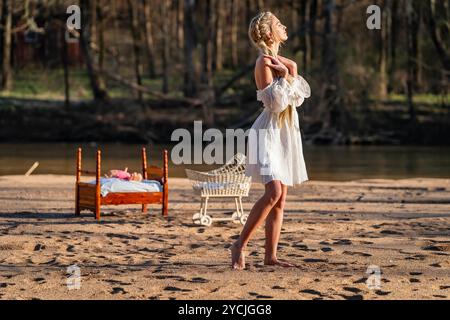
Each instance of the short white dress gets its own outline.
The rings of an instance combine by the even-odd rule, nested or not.
[[[297,75],[290,84],[284,77],[275,78],[271,84],[261,90],[257,90],[257,100],[263,103],[264,109],[249,130],[245,174],[252,177],[252,182],[265,184],[273,180],[279,180],[285,185],[295,187],[308,180],[307,172],[303,154],[301,135],[297,109],[311,94],[310,86],[304,78]],[[279,113],[288,108],[292,108],[292,125],[285,117],[282,127],[278,123]]]

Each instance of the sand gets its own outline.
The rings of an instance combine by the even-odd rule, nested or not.
[[[216,222],[210,228],[193,224],[191,218],[200,205],[187,180],[179,178],[170,179],[169,220],[161,218],[159,205],[151,205],[149,214],[140,213],[139,206],[125,206],[104,208],[102,221],[97,223],[90,212],[84,212],[81,217],[74,217],[74,176],[39,175],[26,178],[22,176],[0,176],[0,299],[450,299],[450,179],[364,180],[341,182],[307,181],[301,188],[289,190],[284,224],[279,247],[279,257],[300,264],[299,268],[287,269],[263,265],[264,251],[264,229],[260,228],[248,248],[247,271],[231,271],[229,247],[241,230],[241,225],[230,222]],[[233,209],[231,201],[210,203],[214,217],[225,216]],[[244,208],[248,212],[252,204],[262,193],[262,187],[254,184],[249,198],[244,200]],[[68,276],[75,274],[66,268],[77,264],[81,275],[78,290],[76,281],[67,286]],[[368,266],[376,266],[380,276],[367,273]],[[368,277],[373,286],[367,286]]]

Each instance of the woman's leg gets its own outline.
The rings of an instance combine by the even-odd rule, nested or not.
[[[278,201],[272,209],[266,219],[265,231],[266,235],[265,248],[265,259],[264,263],[267,265],[279,265],[285,267],[296,267],[296,265],[283,261],[279,260],[277,257],[277,248],[280,237],[283,220],[284,212],[284,208],[286,200],[287,194],[287,186],[282,184],[282,195]]]
[[[283,192],[281,182],[277,180],[273,180],[265,185],[265,193],[255,204],[251,210],[249,216],[238,240],[231,246],[232,262],[232,267],[235,269],[245,269],[245,263],[243,251],[246,247],[252,235],[258,227],[264,221],[271,210],[281,197]]]

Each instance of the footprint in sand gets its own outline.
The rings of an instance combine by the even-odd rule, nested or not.
[[[392,230],[383,230],[379,233],[383,234],[394,235],[403,235],[403,233],[401,232],[396,231]]]
[[[175,279],[179,281],[186,281],[186,279],[185,278],[181,276],[169,275],[159,275],[161,276],[157,276],[154,278],[162,280],[167,279]]]
[[[420,280],[415,278],[411,278],[409,279],[410,283],[420,283]]]
[[[321,297],[323,296],[321,292],[311,289],[303,289],[305,290],[300,290],[299,293],[304,293],[313,295],[317,295]]]
[[[376,293],[375,294],[382,296],[385,296],[390,294],[391,292],[379,290],[378,290],[374,292]]]
[[[122,293],[123,294],[127,293],[123,288],[119,287],[113,287],[111,293],[114,294]]]
[[[193,290],[188,289],[184,289],[172,286],[166,286],[163,290],[167,291],[182,292],[189,292]]]
[[[450,252],[450,245],[430,245],[428,246],[422,247],[422,250],[432,251],[449,252]]]
[[[139,240],[140,238],[136,236],[120,234],[108,233],[107,232],[106,236],[112,238],[117,238],[133,240]]]
[[[39,244],[39,243],[35,245],[34,250],[35,251],[41,251],[45,249],[46,248],[45,245]]]
[[[439,268],[443,267],[438,263],[433,263],[435,264],[430,264],[430,266],[438,268]]]
[[[192,278],[190,282],[197,283],[206,283],[210,282],[209,280],[199,277],[194,277],[196,278]]]
[[[42,284],[46,283],[45,278],[39,277],[37,278],[32,279],[35,280],[33,281],[40,283],[38,284]]]
[[[304,262],[309,263],[313,263],[328,262],[328,260],[324,259],[318,259],[310,258],[306,258],[308,259],[303,259]]]
[[[361,278],[357,280],[352,283],[357,284],[366,283],[367,279],[368,278]]]
[[[325,252],[329,252],[333,251],[333,249],[329,247],[324,247],[320,249],[321,251]]]
[[[351,245],[352,243],[352,241],[348,239],[332,239],[336,241],[332,243],[335,245]]]
[[[354,293],[359,293],[363,291],[358,288],[354,287],[343,287],[343,290],[348,291]]]
[[[275,286],[273,286],[272,289],[275,290],[285,290],[285,288],[277,285]]]
[[[350,255],[355,255],[365,257],[371,257],[372,255],[367,253],[361,252],[360,252],[344,251],[343,254]]]
[[[361,295],[357,295],[349,296],[341,294],[340,296],[347,300],[363,300],[363,296]]]

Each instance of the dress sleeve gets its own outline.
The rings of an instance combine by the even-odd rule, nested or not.
[[[288,107],[290,99],[289,94],[289,84],[285,78],[282,77],[275,80],[269,85],[265,88],[261,90],[257,90],[257,100],[263,102],[264,107],[275,113],[280,113]]]
[[[310,87],[308,83],[302,76],[298,75],[294,78],[294,79],[291,85],[292,93],[292,98],[293,106],[298,107],[303,103],[305,98],[309,98],[311,95],[311,91]]]

